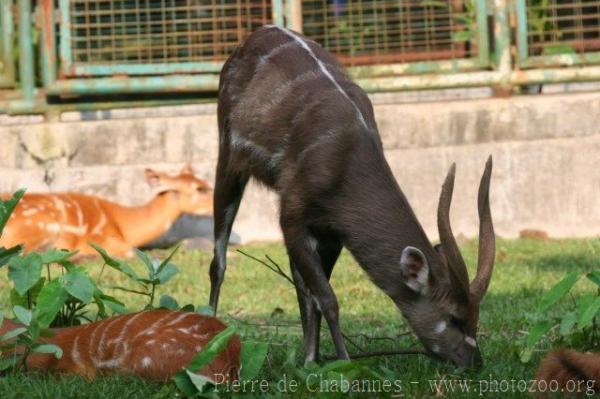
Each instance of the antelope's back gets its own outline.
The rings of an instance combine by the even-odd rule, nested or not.
[[[278,172],[285,160],[296,161],[299,154],[308,147],[324,138],[335,139],[338,135],[353,132],[377,132],[371,104],[364,91],[351,80],[334,57],[315,42],[297,33],[279,27],[267,26],[253,33],[228,59],[221,73],[219,96],[219,120],[221,143],[226,142],[235,151],[245,152],[246,158],[236,159],[236,164],[242,169],[250,169],[252,174],[270,185],[276,183]]]

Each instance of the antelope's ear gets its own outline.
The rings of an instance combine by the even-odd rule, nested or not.
[[[194,171],[192,167],[191,163],[187,163],[182,169],[180,172],[180,174],[184,175],[185,174],[193,175],[194,173]]]
[[[423,253],[418,248],[407,246],[403,251],[401,257],[400,264],[402,279],[406,286],[416,293],[424,295],[428,292],[429,282],[429,265]]]
[[[161,177],[159,173],[151,169],[145,169],[145,174],[146,180],[149,185],[153,187],[157,186],[160,183]]]

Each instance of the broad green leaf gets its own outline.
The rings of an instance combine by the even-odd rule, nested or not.
[[[105,306],[111,309],[113,312],[122,314],[127,313],[127,309],[123,303],[115,298],[111,296],[104,294],[99,294],[96,299],[96,303],[101,303]]]
[[[241,364],[240,377],[240,381],[248,381],[254,379],[260,371],[267,355],[268,349],[268,343],[247,341],[242,344],[240,359]]]
[[[199,374],[197,374],[185,368],[185,371],[189,378],[192,383],[199,393],[203,394],[202,397],[217,397],[216,395],[211,395],[212,392],[214,394],[215,382],[211,379]]]
[[[552,328],[553,324],[548,321],[540,321],[530,329],[526,341],[526,346],[530,348],[534,347],[542,337],[545,334]]]
[[[48,354],[52,354],[54,355],[56,359],[58,359],[62,358],[63,354],[63,353],[62,349],[58,346],[53,344],[41,344],[39,345],[35,345],[32,349],[34,352]]]
[[[71,251],[55,249],[51,249],[41,254],[42,262],[45,264],[58,263],[62,263],[76,254],[77,254],[77,251],[71,252]]]
[[[0,336],[0,341],[4,341],[9,340],[22,334],[26,332],[27,332],[27,328],[23,327],[19,327],[19,328],[14,329],[5,333],[1,338]]]
[[[145,252],[142,251],[136,248],[134,250],[137,256],[142,262],[146,267],[148,270],[148,276],[152,279],[154,275],[155,271],[154,265],[152,261]]]
[[[200,306],[196,308],[195,312],[202,315],[210,316],[214,316],[215,314],[214,310],[211,306],[207,305],[203,305],[205,306]]]
[[[164,294],[160,297],[159,303],[159,307],[174,310],[178,310],[179,306],[176,300],[172,297],[168,295]]]
[[[173,250],[158,266],[156,269],[156,275],[158,276],[170,261],[175,254],[178,250],[180,246],[178,244]]]
[[[9,279],[13,281],[15,289],[20,295],[24,295],[27,291],[37,283],[41,276],[43,266],[41,256],[35,253],[31,253],[25,256],[19,256],[11,258],[8,266],[9,268],[8,275]]]
[[[579,272],[571,272],[549,290],[541,299],[538,305],[538,312],[544,312],[565,295],[566,295],[576,282],[577,282],[581,275]]]
[[[18,305],[13,307],[13,311],[17,319],[18,320],[23,324],[27,326],[29,326],[33,318],[32,311],[21,306]]]
[[[160,269],[161,270],[156,273],[156,278],[160,284],[164,284],[167,282],[174,276],[179,272],[179,270],[175,265],[168,263]]]
[[[202,351],[194,357],[188,365],[187,368],[193,371],[197,371],[199,370],[208,364],[220,353],[225,349],[230,339],[235,332],[235,328],[233,326],[229,326],[211,339]]]
[[[22,189],[14,193],[12,197],[9,200],[5,201],[0,200],[0,238],[5,226],[9,219],[17,204],[23,196],[26,190]]]
[[[563,318],[560,324],[560,326],[559,331],[561,335],[565,336],[569,334],[572,330],[577,320],[577,317],[575,312],[568,312]]]
[[[173,376],[173,380],[180,391],[187,397],[193,397],[197,395],[198,391],[191,379],[187,373],[186,370],[182,370]]]
[[[42,327],[48,327],[52,322],[68,298],[68,293],[57,277],[43,287],[38,297],[37,305],[36,307],[38,312],[38,321]]]
[[[46,281],[46,277],[41,277],[35,285],[27,291],[24,295],[20,295],[13,287],[10,292],[10,302],[12,306],[19,305],[28,308],[33,304],[37,303],[37,298]]]
[[[346,370],[350,370],[362,367],[362,364],[356,361],[346,360],[337,360],[326,364],[318,370],[321,374],[325,374],[331,371],[342,372]]]
[[[138,283],[140,279],[136,272],[126,263],[110,256],[103,248],[96,244],[90,242],[89,245],[93,247],[101,256],[106,264],[111,267],[123,273]]]
[[[583,309],[579,315],[577,322],[579,327],[586,327],[592,320],[596,315],[600,309],[600,297],[596,297],[595,300],[590,303],[587,307]]]
[[[600,287],[600,272],[598,271],[594,271],[587,274],[586,275],[587,278],[595,284]]]
[[[96,288],[95,285],[85,271],[76,269],[65,274],[61,279],[62,284],[69,294],[78,299],[85,304],[89,304],[93,298],[93,294]]]
[[[21,359],[21,355],[14,355],[12,356],[11,356],[0,358],[0,371],[4,371],[10,368],[15,366]]]
[[[0,247],[0,267],[2,267],[9,263],[10,259],[20,254],[23,249],[23,245],[18,245],[7,249],[3,247]]]

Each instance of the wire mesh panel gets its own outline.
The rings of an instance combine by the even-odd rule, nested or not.
[[[566,64],[600,62],[600,7],[600,0],[518,0],[517,9],[519,20],[519,31],[518,40],[520,61],[522,65],[529,66],[553,64]]]
[[[584,0],[580,1],[566,0],[527,0],[527,12],[529,31],[527,36],[529,53],[531,55],[549,54],[563,52],[577,52],[582,53],[588,51],[600,50],[600,0]]]
[[[397,63],[461,59],[477,57],[479,47],[477,29],[478,17],[477,12],[486,12],[477,8],[477,3],[486,4],[472,0],[452,0],[448,1],[426,0],[312,0],[303,2],[303,27],[304,33],[335,53],[346,65],[364,65],[380,63]]]
[[[63,15],[67,15],[69,23],[62,26],[61,44],[64,48],[63,60],[76,65],[75,71],[87,71],[93,74],[109,74],[121,71],[129,74],[163,72],[168,70],[189,72],[198,69],[204,69],[212,63],[216,70],[244,37],[257,28],[272,21],[271,0],[61,0]],[[70,69],[68,65],[63,67],[63,71]]]

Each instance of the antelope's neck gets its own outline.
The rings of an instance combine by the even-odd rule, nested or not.
[[[435,259],[436,254],[425,232],[405,196],[398,185],[381,151],[377,157],[371,157],[355,163],[356,167],[349,167],[348,186],[344,199],[338,202],[340,208],[337,212],[346,246],[377,286],[394,298],[401,285],[400,262],[402,251],[407,246],[413,246],[420,249],[429,260]]]
[[[115,204],[110,211],[119,225],[119,229],[128,243],[135,247],[145,244],[166,232],[181,213],[176,202],[175,194],[171,192],[165,192],[157,196],[148,203],[142,206],[132,207],[127,207]]]

